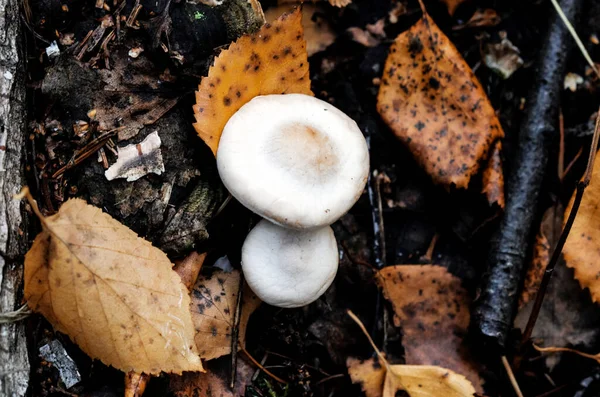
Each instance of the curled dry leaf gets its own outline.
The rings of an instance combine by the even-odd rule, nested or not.
[[[175,265],[174,269],[180,277],[183,283],[187,289],[191,291],[197,279],[205,259],[206,259],[207,253],[202,253],[200,254],[195,251],[193,251],[185,258],[179,262]]]
[[[196,104],[194,110],[196,121],[194,126],[199,135],[215,154],[223,128],[231,116],[241,107],[255,97],[261,95],[295,93],[311,95],[306,46],[303,34],[301,9],[297,8],[293,12],[283,15],[271,24],[265,24],[257,33],[241,37],[217,57],[207,77],[203,78],[196,94]]]
[[[503,79],[507,79],[518,69],[525,63],[520,56],[520,50],[514,45],[505,36],[500,43],[490,43],[486,44],[483,50],[483,60],[486,66],[500,75]]]
[[[586,190],[568,238],[563,249],[563,254],[568,267],[573,268],[575,277],[579,282],[582,288],[589,288],[592,299],[597,304],[600,300],[600,260],[600,227],[600,213],[598,209],[600,205],[600,161],[595,161],[590,184]],[[565,220],[567,219],[573,205],[575,193],[574,193],[565,212]]]
[[[240,283],[240,273],[237,269],[229,273],[218,271],[213,272],[209,277],[200,275],[192,291],[192,318],[196,331],[195,341],[202,359],[210,360],[231,353],[231,341]],[[242,306],[240,316],[238,339],[240,344],[244,346],[245,332],[250,315],[262,303],[246,285],[243,292]]]
[[[453,16],[456,10],[465,0],[442,0],[442,2],[446,4],[448,11],[448,13],[452,16]]]
[[[374,358],[367,360],[360,360],[349,357],[347,364],[349,374],[353,383],[358,383],[367,397],[389,397],[402,396],[404,391],[411,397],[470,397],[474,395],[475,389],[465,377],[450,370],[435,366],[403,365],[390,365],[388,370],[380,362],[378,358]],[[391,369],[392,374],[388,373]]]
[[[424,14],[423,18],[407,31],[399,35],[392,46],[386,62],[378,97],[377,108],[382,117],[399,138],[405,143],[419,162],[432,177],[435,182],[449,187],[453,184],[460,188],[466,188],[472,178],[479,170],[480,162],[488,158],[495,142],[505,134],[483,89],[475,76],[458,51],[428,15]]]
[[[489,204],[497,203],[501,208],[505,208],[504,185],[504,179],[502,167],[501,150],[501,141],[497,141],[488,161],[487,167],[483,170],[482,183],[483,187],[482,191],[486,196]]]
[[[169,389],[175,397],[237,397],[246,395],[246,387],[252,383],[252,377],[255,371],[254,367],[247,361],[241,357],[237,358],[236,375],[236,381],[233,390],[230,387],[230,364],[231,360],[226,356],[221,360],[214,360],[206,363],[207,372],[202,373],[194,372],[186,372],[181,375],[170,375],[170,380]]]
[[[57,214],[47,218],[41,218],[43,230],[36,238],[25,258],[25,297],[30,308],[44,315],[57,331],[65,333],[88,355],[125,372],[133,371],[154,374],[161,372],[203,371],[196,349],[188,293],[165,254],[102,211],[78,199],[71,199],[64,203]]]
[[[466,291],[461,285],[460,279],[449,273],[444,267],[435,265],[397,265],[382,269],[378,274],[377,280],[383,291],[385,298],[392,303],[395,315],[394,323],[402,328],[406,362],[410,364],[418,364],[437,365],[454,370],[464,375],[481,391],[482,380],[479,376],[478,366],[469,353],[463,339],[467,332],[470,318],[469,310],[470,300]]]
[[[330,45],[336,40],[336,34],[326,19],[321,16],[321,5],[306,3],[302,5],[302,23],[306,45],[307,56],[311,56],[318,52],[325,50]],[[281,6],[269,8],[265,13],[265,19],[269,22],[273,21],[291,8],[287,5],[281,5]]]
[[[533,256],[525,277],[524,284],[519,299],[519,308],[522,308],[524,305],[535,297],[539,288],[545,270],[550,258],[550,245],[547,237],[544,235],[542,230],[540,230],[536,237]]]
[[[140,397],[144,394],[146,387],[148,383],[151,378],[150,375],[131,371],[125,374],[125,386],[124,397]]]

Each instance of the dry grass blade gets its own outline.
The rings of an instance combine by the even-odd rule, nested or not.
[[[562,347],[540,347],[534,344],[533,346],[537,351],[542,352],[556,353],[559,352],[568,352],[576,354],[580,356],[594,360],[600,364],[600,353],[596,354],[591,354],[587,353],[574,349]]]

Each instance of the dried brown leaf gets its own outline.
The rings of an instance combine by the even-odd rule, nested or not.
[[[192,291],[192,318],[196,331],[195,341],[202,359],[210,360],[231,353],[231,340],[240,282],[240,273],[237,269],[230,273],[215,271],[209,276],[199,276]],[[242,305],[239,328],[239,342],[243,347],[245,338],[245,332],[250,315],[262,303],[251,290],[246,286],[243,293]]]
[[[463,376],[447,369],[435,366],[403,365],[390,365],[391,375],[377,357],[367,360],[360,360],[349,357],[347,364],[349,374],[353,383],[358,383],[367,397],[392,397],[405,395],[402,391],[413,397],[470,397],[474,395],[475,390],[469,381]]]
[[[161,372],[203,371],[193,339],[194,330],[189,309],[190,300],[188,293],[165,254],[99,209],[76,198],[64,203],[57,214],[42,220],[44,231],[38,235],[25,259],[25,297],[31,309],[44,315],[57,330],[66,334],[90,356],[125,372],[133,371],[154,374]]]
[[[501,141],[497,141],[495,145],[488,161],[487,167],[484,169],[482,177],[483,187],[482,191],[486,196],[490,205],[497,203],[501,208],[505,208],[504,183],[504,177],[502,168],[501,151]]]
[[[384,365],[382,365],[377,357],[366,360],[361,360],[351,357],[349,357],[346,362],[349,375],[353,383],[361,385],[361,389],[365,393],[366,397],[381,397],[383,393],[383,387],[387,371]]]
[[[196,282],[197,279],[203,264],[206,257],[207,253],[202,253],[200,254],[194,251],[181,261],[175,265],[174,269],[180,277],[183,283],[189,291],[193,289],[192,288]]]
[[[302,14],[298,8],[292,12],[283,15],[271,24],[266,24],[255,34],[242,36],[215,59],[214,65],[210,68],[208,76],[203,78],[196,94],[196,104],[194,110],[196,121],[194,126],[199,135],[215,154],[224,126],[232,115],[242,106],[256,96],[274,94],[298,93],[311,95],[306,46],[303,36]]]
[[[151,377],[150,375],[131,371],[125,374],[125,386],[124,397],[142,397],[145,391],[147,384]]]
[[[503,130],[483,89],[470,68],[450,41],[426,13],[422,19],[407,31],[399,35],[391,47],[386,63],[378,97],[378,110],[382,117],[399,138],[405,143],[419,162],[432,177],[434,181],[447,187],[454,185],[460,188],[467,188],[472,176],[479,172],[480,163],[489,157],[493,144],[503,136]]]
[[[467,0],[440,0],[447,6],[448,12],[451,16],[453,16],[456,10],[460,5],[461,4]]]
[[[597,304],[600,300],[600,230],[598,226],[600,222],[600,188],[600,161],[595,161],[593,170],[591,182],[585,192],[576,217],[563,250],[563,254],[568,267],[574,268],[575,277],[583,288],[589,288],[592,299]],[[572,208],[575,197],[574,193],[565,212],[565,221]]]
[[[170,375],[170,389],[175,397],[237,397],[245,395],[247,385],[251,384],[254,372],[254,368],[251,364],[241,357],[237,358],[236,381],[233,391],[229,386],[230,376],[230,360],[226,357],[221,360],[214,360],[206,363],[207,372],[203,373],[193,372],[187,372],[182,375]]]
[[[476,362],[472,358],[463,339],[467,332],[470,318],[469,310],[470,300],[459,279],[448,272],[445,267],[434,265],[396,265],[380,270],[377,279],[387,300],[391,302],[395,313],[394,323],[402,328],[406,362],[410,364],[438,365],[465,375],[480,392],[482,383]]]
[[[519,308],[523,307],[528,302],[536,296],[539,287],[546,267],[549,261],[550,255],[550,245],[548,240],[541,230],[536,237],[533,256],[525,277],[524,284],[519,299]]]
[[[302,14],[302,22],[306,44],[307,55],[311,56],[325,49],[334,42],[337,36],[326,19],[319,15],[322,8],[319,4],[304,3],[301,10]],[[265,19],[269,22],[274,21],[284,13],[290,10],[290,6],[286,5],[269,8],[265,13]]]

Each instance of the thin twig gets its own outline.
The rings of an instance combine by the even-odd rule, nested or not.
[[[62,167],[53,174],[51,178],[56,178],[61,175],[66,171],[75,166],[79,164],[97,151],[114,135],[120,130],[125,127],[120,127],[106,132],[86,145],[79,151],[77,153],[71,161]]]
[[[240,346],[240,349],[254,364],[256,366],[273,379],[280,383],[284,384],[288,384],[288,382],[280,378],[273,374],[262,365],[255,359],[254,359],[246,349]]]
[[[502,356],[501,359],[503,365],[506,371],[512,386],[515,392],[518,397],[523,397],[523,395],[521,391],[517,381],[511,368],[506,356]]]
[[[573,26],[565,15],[557,0],[551,0],[552,3],[558,14],[567,28],[570,33],[573,37],[576,43],[582,54],[590,66],[599,78],[600,76],[600,72],[591,58],[585,47],[583,43],[579,37]]]
[[[240,273],[238,292],[236,304],[236,308],[234,314],[232,334],[231,343],[231,364],[230,385],[230,389],[234,390],[236,378],[237,368],[237,350],[239,331],[240,320],[241,318],[242,300],[244,281],[244,277],[243,273]]]
[[[318,385],[333,379],[342,378],[346,376],[346,374],[334,374],[336,375],[331,375],[322,379],[315,383],[315,385]]]
[[[600,110],[597,117],[595,128],[589,155],[588,162],[584,176],[578,183],[575,198],[567,221],[564,226],[551,258],[547,265],[539,288],[537,292],[535,301],[526,326],[522,339],[523,346],[530,339],[544,299],[552,275],[575,219],[585,191],[591,180],[594,163],[598,146],[598,140],[600,136]]]

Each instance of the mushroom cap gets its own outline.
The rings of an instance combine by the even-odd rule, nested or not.
[[[250,287],[259,298],[270,305],[287,308],[300,307],[308,304],[319,298],[331,284],[337,271],[339,260],[336,240],[332,229],[328,226],[321,228],[309,230],[295,230],[281,227],[266,220],[261,220],[248,235],[242,248],[242,267],[246,281]]]
[[[369,172],[369,154],[365,139],[356,123],[341,111],[326,102],[307,95],[297,94],[257,96],[239,109],[228,121],[221,136],[217,153],[217,165],[222,181],[232,195],[250,210],[279,225],[296,229],[318,228],[333,223],[349,210],[362,194]]]

